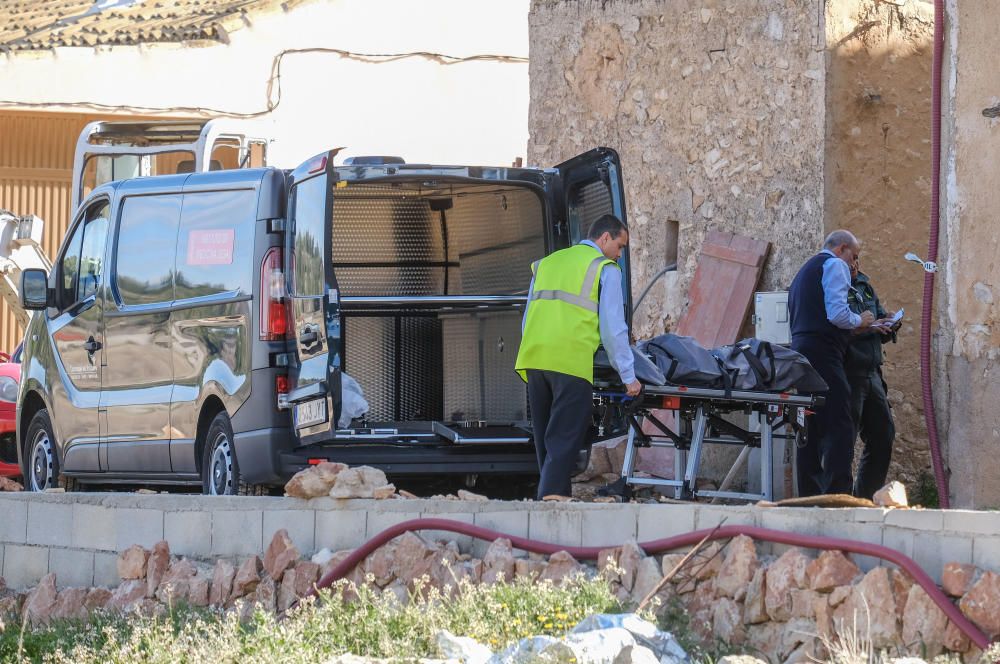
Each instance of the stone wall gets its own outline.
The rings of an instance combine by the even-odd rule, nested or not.
[[[942,228],[943,247],[938,260],[943,269],[939,273],[937,355],[939,378],[936,394],[939,412],[945,416],[939,428],[946,445],[947,463],[951,470],[951,492],[955,505],[1000,508],[1000,459],[996,452],[1000,439],[1000,390],[996,376],[1000,366],[1000,232],[1000,186],[1000,70],[996,65],[995,37],[1000,27],[1000,17],[993,6],[972,0],[950,0],[947,4],[947,23],[944,80],[946,91],[943,153]]]
[[[888,312],[905,307],[906,316],[896,344],[885,345],[885,374],[897,429],[891,477],[914,487],[919,477],[932,474],[920,389],[919,344],[923,273],[918,266],[903,259],[905,252],[926,253],[931,193],[931,84],[933,3],[923,0],[887,3],[876,0],[830,0],[826,5],[827,61],[827,138],[825,156],[825,229],[850,228],[863,241],[862,264]]]
[[[1000,569],[1000,514],[910,509],[851,509],[720,507],[694,504],[531,504],[492,501],[415,499],[359,500],[171,496],[0,494],[0,554],[5,582],[0,579],[0,617],[18,610],[33,624],[56,618],[82,618],[95,609],[138,611],[161,615],[176,601],[239,611],[244,615],[255,607],[283,611],[362,543],[399,521],[432,516],[480,525],[506,534],[566,545],[604,547],[596,563],[625,605],[640,603],[683,560],[680,551],[647,556],[640,543],[727,523],[881,543],[912,557],[939,583],[971,620],[992,637],[1000,634],[1000,577],[992,571]],[[789,548],[740,537],[711,545],[683,567],[659,595],[664,607],[678,604],[689,613],[689,628],[707,640],[718,639],[744,651],[763,652],[774,661],[811,661],[806,656],[823,657],[822,637],[832,638],[871,610],[871,634],[876,646],[929,657],[946,648],[974,662],[977,652],[907,575],[872,558]],[[584,567],[564,550],[546,558],[517,551],[508,540],[485,542],[442,530],[402,535],[370,555],[347,578],[357,583],[370,582],[404,600],[415,580],[425,575],[438,588],[459,578],[475,583],[524,577],[555,582]]]
[[[638,294],[667,263],[676,228],[678,269],[655,287],[636,316],[636,333],[643,336],[673,328],[687,306],[686,297],[703,237],[709,229],[740,233],[773,242],[761,286],[764,290],[786,288],[802,261],[818,248],[823,232],[824,45],[823,1],[783,2],[776,0],[533,0],[530,15],[530,62],[529,163],[551,165],[600,144],[615,148],[622,156],[629,221],[633,236],[633,290]]]
[[[221,557],[262,556],[275,533],[284,528],[299,551],[308,557],[325,548],[334,551],[354,548],[394,524],[422,517],[449,518],[515,535],[568,546],[616,546],[632,538],[644,542],[718,525],[724,517],[727,525],[753,525],[801,533],[839,537],[886,545],[911,557],[939,582],[943,563],[952,561],[1000,571],[1000,513],[956,510],[775,508],[697,504],[655,504],[531,503],[528,510],[525,502],[426,499],[354,500],[192,496],[173,495],[0,493],[0,573],[11,587],[29,586],[51,571],[65,585],[112,585],[117,583],[116,555],[135,544],[148,548],[165,539],[174,554],[205,560]],[[464,552],[482,555],[484,545],[462,535],[455,538]],[[862,557],[857,560],[864,572],[877,565],[878,560]],[[781,551],[781,547],[766,547],[762,552]]]

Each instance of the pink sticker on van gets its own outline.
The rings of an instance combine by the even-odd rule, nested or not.
[[[215,229],[211,230],[193,230],[188,233],[187,265],[227,265],[233,263],[234,241],[234,229]]]

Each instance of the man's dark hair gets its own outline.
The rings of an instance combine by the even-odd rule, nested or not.
[[[622,221],[612,214],[605,214],[598,218],[591,226],[587,235],[587,239],[594,240],[599,239],[605,232],[610,233],[612,238],[616,238],[623,232],[628,232],[627,226]]]

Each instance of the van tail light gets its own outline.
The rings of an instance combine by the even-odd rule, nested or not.
[[[281,247],[273,247],[265,254],[262,264],[260,274],[261,281],[260,292],[260,339],[267,341],[276,341],[285,339],[288,329],[288,318],[285,300],[285,290],[284,275],[282,270],[283,254]]]
[[[290,387],[289,382],[289,377],[286,375],[277,375],[275,378],[275,389],[277,406],[279,410],[285,410],[289,407],[288,400],[288,396]]]

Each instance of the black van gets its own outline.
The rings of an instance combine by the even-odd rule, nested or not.
[[[334,167],[335,151],[322,154],[290,172],[271,168],[150,177],[108,184],[94,191],[81,206],[49,275],[26,269],[21,285],[24,307],[37,310],[26,333],[18,422],[19,456],[29,489],[81,483],[188,484],[214,494],[264,492],[310,464],[330,460],[381,467],[389,474],[537,475],[525,386],[513,372],[532,261],[580,240],[588,225],[605,212],[626,218],[619,160],[614,150],[598,148],[551,169],[413,165],[372,158]],[[357,380],[369,405],[365,416],[342,418],[341,372]],[[626,308],[630,308],[628,269],[624,269]]]

